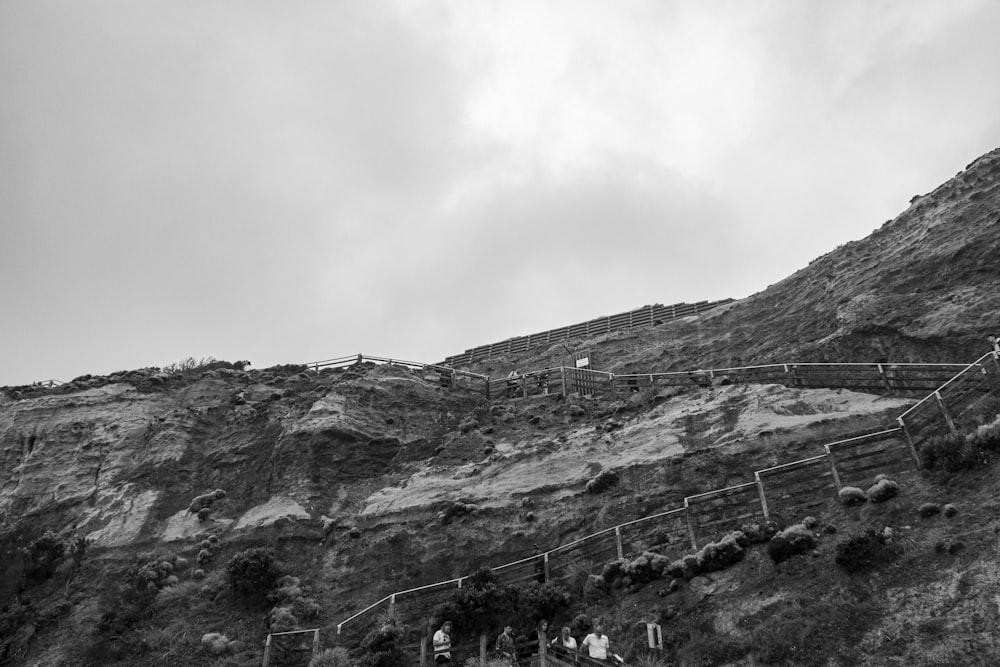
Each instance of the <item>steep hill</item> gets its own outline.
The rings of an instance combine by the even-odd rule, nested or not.
[[[843,245],[762,292],[697,316],[584,341],[575,340],[533,350],[527,355],[494,358],[478,365],[476,371],[499,374],[514,367],[539,368],[566,363],[568,349],[591,348],[599,368],[616,372],[642,372],[731,366],[790,361],[923,361],[966,362],[989,349],[986,336],[1000,332],[1000,270],[995,259],[1000,255],[1000,152],[998,148],[970,163],[967,168],[929,194],[914,197],[908,209],[864,239]],[[724,270],[707,264],[705,271]],[[692,289],[696,289],[697,276],[692,276]]]
[[[751,471],[814,455],[824,442],[884,427],[916,399],[772,385],[724,385],[634,393],[626,399],[548,396],[512,401],[441,386],[436,377],[398,366],[366,364],[317,372],[298,365],[246,371],[241,364],[218,363],[169,371],[147,369],[79,379],[61,387],[15,387],[0,392],[0,665],[257,665],[268,630],[318,626],[326,643],[344,618],[394,591],[439,581],[536,554],[630,519],[676,508],[687,496],[747,481]],[[762,547],[752,547],[735,567],[681,581],[667,577],[578,598],[551,620],[562,623],[579,613],[606,619],[622,653],[637,654],[648,620],[664,624],[669,657],[692,664],[834,664],[967,664],[998,651],[990,629],[1000,620],[996,488],[991,467],[951,475],[907,473],[894,502],[847,510],[834,501],[815,510],[832,532],[824,533],[812,555],[773,565]],[[696,317],[572,343],[592,350],[598,367],[618,371],[650,371],[784,361],[971,361],[987,350],[986,335],[1000,330],[996,251],[1000,228],[1000,151],[992,151],[864,240],[841,247],[761,293]],[[893,526],[904,548],[891,563],[852,576],[831,565],[842,536],[870,526]],[[266,547],[298,581],[267,597],[243,595],[227,585],[226,563],[249,547]],[[566,345],[488,360],[478,370],[495,374],[566,363]],[[920,520],[915,508],[927,501],[956,503],[958,515]],[[588,493],[588,484],[607,470],[619,481],[601,493]],[[201,638],[218,632],[233,641],[218,655]],[[580,573],[604,566],[595,560],[580,564]],[[352,628],[352,645],[371,626]],[[57,544],[78,547],[62,555]]]

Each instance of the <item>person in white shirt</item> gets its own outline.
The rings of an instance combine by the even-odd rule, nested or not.
[[[450,621],[445,621],[439,630],[436,631],[433,636],[434,660],[436,664],[440,664],[447,665],[451,664],[450,645],[451,642],[450,635],[452,628]]]
[[[603,627],[599,624],[596,624],[592,633],[588,634],[583,640],[581,648],[586,648],[590,657],[599,660],[607,660],[610,647],[610,642],[607,636],[602,634]]]
[[[564,626],[561,631],[561,634],[555,637],[551,642],[552,645],[562,646],[564,648],[575,651],[579,648],[574,637],[571,636],[571,631],[568,626]]]

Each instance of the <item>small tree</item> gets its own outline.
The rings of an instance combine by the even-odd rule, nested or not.
[[[463,582],[463,587],[455,592],[450,600],[437,608],[435,615],[439,618],[445,618],[451,620],[457,632],[470,634],[491,633],[509,622],[513,618],[519,595],[518,590],[514,587],[498,583],[494,574],[490,568],[484,566]]]
[[[227,581],[234,592],[248,598],[258,598],[263,599],[281,577],[283,572],[269,550],[262,548],[249,548],[235,555],[228,561],[226,568],[226,575]]]

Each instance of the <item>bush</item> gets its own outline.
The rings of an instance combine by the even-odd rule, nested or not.
[[[467,634],[492,633],[504,625],[514,615],[519,595],[518,589],[512,586],[500,584],[490,568],[484,567],[463,581],[463,586],[452,594],[451,599],[436,608],[434,615],[438,618],[451,618],[456,633]]]
[[[892,530],[888,528],[880,529],[871,528],[860,534],[851,536],[837,544],[835,560],[836,564],[847,572],[856,573],[890,562],[899,556],[901,552],[900,546],[892,541]]]
[[[776,534],[767,544],[767,552],[774,563],[778,564],[794,556],[806,553],[816,547],[816,536],[802,524],[795,524]]]
[[[201,639],[201,643],[204,648],[214,655],[221,655],[227,653],[230,649],[233,643],[229,638],[222,634],[213,632],[203,635]]]
[[[333,648],[325,649],[314,655],[310,662],[308,667],[352,667],[352,663],[349,652],[343,647],[335,647]]]
[[[32,542],[23,551],[25,562],[24,576],[30,581],[41,582],[51,578],[65,553],[66,546],[53,531],[47,531],[40,537]]]
[[[896,496],[899,490],[899,485],[894,481],[883,477],[867,490],[867,495],[870,501],[874,503],[884,502]]]
[[[360,662],[361,667],[397,667],[408,663],[407,655],[397,646],[406,631],[395,617],[389,616],[375,629],[368,633],[362,641],[362,647],[365,652]]]
[[[522,621],[534,625],[542,619],[552,619],[560,612],[569,607],[570,601],[570,596],[568,592],[563,586],[551,582],[542,584],[536,581],[530,581],[526,587],[520,590],[517,605]]]
[[[228,562],[226,568],[226,577],[230,587],[235,592],[246,597],[256,597],[263,598],[275,585],[278,580],[283,574],[280,567],[270,552],[263,548],[249,548],[235,555]]]
[[[745,524],[739,529],[744,535],[749,544],[766,543],[781,529],[778,523],[772,520],[766,520],[759,523]]]
[[[922,464],[930,470],[938,470],[948,473],[955,473],[965,470],[972,469],[984,464],[987,460],[984,450],[974,442],[961,435],[949,434],[931,438],[921,447],[920,456]]]
[[[268,617],[268,624],[270,633],[288,632],[300,629],[299,620],[294,614],[290,607],[282,606],[271,608]]]
[[[733,531],[718,542],[712,542],[704,546],[696,555],[698,572],[705,573],[724,569],[742,560],[744,555],[744,551],[740,542],[745,539],[745,535],[739,531]]]
[[[941,506],[935,503],[923,503],[918,508],[917,513],[923,518],[928,518],[941,512]]]
[[[868,498],[864,491],[858,487],[844,486],[838,493],[838,497],[841,503],[848,506],[853,506],[863,504],[867,502]]]
[[[587,482],[585,489],[587,493],[594,494],[600,493],[618,483],[618,476],[615,472],[608,470],[603,470],[596,477]]]

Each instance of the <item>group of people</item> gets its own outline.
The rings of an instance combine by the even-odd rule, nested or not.
[[[610,639],[604,634],[602,625],[599,623],[594,625],[592,632],[586,635],[579,645],[572,635],[570,627],[564,626],[559,634],[550,640],[549,645],[558,646],[569,651],[585,651],[588,656],[596,660],[611,661]],[[434,660],[437,665],[452,665],[450,652],[452,625],[450,621],[445,621],[433,636]],[[514,627],[508,624],[497,638],[494,645],[494,657],[505,659],[513,666],[517,665],[517,650]],[[548,642],[548,621],[542,620],[534,634],[536,642],[544,639]]]

